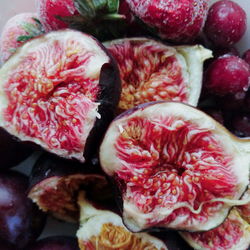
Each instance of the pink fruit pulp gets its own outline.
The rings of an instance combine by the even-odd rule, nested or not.
[[[187,87],[182,75],[182,68],[179,62],[170,50],[160,48],[159,45],[129,41],[125,41],[124,43],[111,46],[108,49],[110,53],[114,56],[118,64],[122,83],[122,92],[119,105],[119,108],[126,110],[135,106],[146,102],[164,100],[169,100],[183,102],[187,102]]]
[[[139,18],[148,25],[154,28],[158,29],[159,36],[165,39],[176,41],[187,41],[195,39],[200,32],[204,24],[205,20],[208,10],[208,0],[177,0],[173,1],[167,0],[145,0],[147,1],[126,0],[132,11]]]
[[[221,202],[210,202],[212,199],[222,197],[234,197],[236,186],[237,178],[230,168],[232,157],[226,154],[217,139],[208,131],[203,131],[193,124],[170,117],[166,118],[160,122],[161,126],[157,125],[154,121],[146,120],[142,118],[136,117],[127,121],[123,128],[124,132],[119,137],[115,145],[117,156],[122,165],[120,170],[116,172],[117,178],[124,190],[124,199],[132,201],[141,212],[148,213],[155,211],[159,208],[173,207],[178,203],[185,202],[195,209],[198,209],[202,203],[204,203],[200,213],[194,215],[187,207],[176,208],[168,217],[157,223],[171,223],[179,216],[185,218],[185,223],[193,223],[193,221],[205,222],[210,214],[220,210]],[[147,223],[155,226],[153,219]]]
[[[49,31],[61,29],[69,27],[67,23],[59,19],[58,17],[69,17],[74,16],[79,14],[75,7],[74,2],[74,0],[37,0],[37,9],[39,17],[44,27],[47,32]]]
[[[87,52],[79,43],[73,40],[68,40],[67,43],[57,41],[51,44],[45,43],[41,44],[37,50],[25,56],[20,64],[11,72],[11,76],[5,85],[4,89],[8,99],[8,106],[5,112],[4,118],[8,122],[9,126],[25,136],[38,138],[50,148],[62,149],[71,152],[83,152],[83,148],[86,140],[86,119],[89,123],[88,118],[89,113],[96,109],[98,105],[95,101],[99,90],[98,85],[99,79],[86,78],[84,72],[92,56],[91,52]]]

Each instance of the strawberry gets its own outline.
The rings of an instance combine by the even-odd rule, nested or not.
[[[37,13],[22,13],[15,16],[8,20],[3,29],[0,39],[0,64],[4,63],[15,51],[21,45],[28,40],[41,34],[44,33],[43,28],[40,22],[37,17]]]
[[[208,11],[208,0],[141,0],[126,0],[131,10],[141,21],[149,26],[151,31],[158,34],[161,38],[176,42],[182,42],[191,41],[195,39],[198,35],[203,27]]]
[[[41,22],[43,25],[46,31],[49,31],[56,30],[69,27],[69,24],[65,21],[61,20],[66,17],[71,17],[79,15],[79,14],[74,4],[74,0],[37,0],[37,9]]]

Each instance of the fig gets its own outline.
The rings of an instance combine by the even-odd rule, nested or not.
[[[237,206],[237,209],[240,214],[241,217],[246,221],[247,221],[248,224],[250,224],[250,202],[246,204],[241,206]],[[249,185],[247,190],[244,194],[242,198],[244,200],[249,200],[250,196],[250,185]]]
[[[106,133],[100,148],[100,163],[105,173],[114,179],[123,199],[122,211],[124,223],[131,231],[136,232],[157,227],[191,231],[192,232],[209,230],[218,226],[225,220],[232,206],[245,204],[249,201],[239,201],[246,190],[248,183],[250,160],[250,141],[237,138],[209,116],[193,107],[182,103],[172,102],[154,102],[140,105],[123,113],[112,122]]]
[[[30,179],[30,186],[28,196],[33,202],[37,204],[42,211],[48,212],[58,219],[70,222],[77,222],[79,218],[79,211],[77,203],[77,196],[79,189],[85,190],[90,200],[91,200],[101,205],[103,203],[112,201],[112,191],[104,175],[99,171],[93,170],[93,166],[89,163],[82,164],[74,163],[55,157],[49,156],[46,154],[40,157],[33,167]]]
[[[73,237],[65,236],[49,236],[51,237],[44,238],[38,241],[28,248],[28,250],[79,250],[77,239]]]
[[[244,250],[248,248],[250,244],[250,225],[245,221],[241,217],[236,208],[234,208],[230,213],[228,217],[223,224],[216,228],[207,232],[195,233],[181,232],[181,236],[195,249],[210,250]]]
[[[98,210],[93,207],[85,198],[84,192],[81,192],[79,196],[78,203],[79,204],[81,217],[80,218],[80,228],[77,233],[78,240],[79,244],[81,250],[95,249],[102,250],[134,250],[143,249],[162,250],[167,249],[164,243],[160,240],[146,233],[132,233],[126,229],[126,228],[123,224],[121,217],[115,213],[111,212],[107,210]]]
[[[143,38],[126,38],[107,42],[106,41],[105,45],[109,51],[117,61],[120,73],[122,86],[122,92],[119,104],[119,109],[123,111],[146,102],[163,100],[184,102],[196,106],[200,95],[202,80],[202,73],[203,61],[211,57],[211,51],[199,45],[191,46],[180,46],[172,47],[151,39]]]
[[[4,129],[0,128],[0,159],[1,157],[0,169],[7,169],[15,166],[24,160],[32,154],[33,150],[27,145],[22,144],[10,136]]]
[[[77,160],[83,162],[94,152],[97,145],[108,124],[112,120],[114,112],[119,100],[120,90],[120,84],[119,73],[116,65],[103,46],[95,39],[89,35],[76,31],[67,29],[48,33],[25,43],[3,66],[0,70],[0,100],[2,104],[0,110],[0,126],[12,135],[23,141],[33,142],[48,151],[64,158]]]
[[[0,225],[1,223],[0,232],[0,242],[6,241],[6,246],[7,247],[3,249],[8,249],[8,245],[15,247],[14,249],[18,249],[23,248],[27,245],[35,241],[42,231],[44,227],[45,221],[45,214],[40,211],[35,204],[34,204],[27,198],[26,194],[28,186],[28,177],[20,173],[13,171],[0,171]],[[5,246],[5,243],[1,243],[0,247],[2,250],[1,246]]]

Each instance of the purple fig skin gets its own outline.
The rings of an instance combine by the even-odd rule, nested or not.
[[[7,169],[15,166],[24,160],[29,156],[31,155],[32,151],[29,147],[18,141],[14,138],[7,132],[4,129],[0,128],[0,159],[1,157],[0,169]]]
[[[40,234],[44,227],[46,221],[45,218],[45,214],[40,211],[37,206],[30,201],[27,197],[26,194],[28,186],[28,177],[20,173],[13,171],[6,171],[0,173],[0,194],[1,192],[0,201],[0,240],[4,240],[11,244],[15,245],[15,249],[19,249],[23,248],[27,245],[35,241]]]
[[[40,240],[34,243],[33,245],[29,246],[27,250],[80,250],[78,244],[77,239],[73,237],[65,236],[52,236]]]

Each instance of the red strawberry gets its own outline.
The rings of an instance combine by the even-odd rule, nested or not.
[[[69,26],[67,22],[60,20],[60,18],[70,17],[74,16],[79,15],[79,14],[74,4],[74,0],[37,0],[37,8],[40,19],[46,31],[56,30],[64,28],[66,28]]]
[[[156,30],[161,38],[179,42],[189,41],[195,39],[200,32],[203,27],[208,10],[208,0],[141,0],[126,0],[131,9],[132,12],[147,25]]]
[[[0,64],[4,63],[15,51],[19,46],[20,46],[26,41],[30,39],[43,33],[43,29],[41,24],[39,20],[37,18],[37,14],[35,13],[22,13],[15,16],[8,20],[3,29],[0,39]]]

